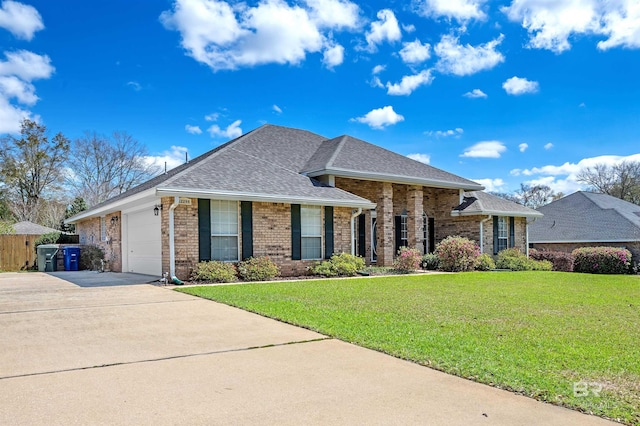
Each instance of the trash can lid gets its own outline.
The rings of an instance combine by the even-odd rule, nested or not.
[[[39,248],[59,248],[59,244],[45,244],[41,245],[36,246]]]

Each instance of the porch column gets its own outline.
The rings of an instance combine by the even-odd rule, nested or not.
[[[407,192],[407,216],[408,238],[408,246],[419,250],[422,255],[423,253],[423,231],[422,227],[423,223],[423,192],[421,186],[409,186]]]
[[[392,184],[387,182],[382,182],[378,188],[376,213],[377,215],[377,265],[382,266],[392,266],[394,255],[394,231],[393,202],[393,191]]]

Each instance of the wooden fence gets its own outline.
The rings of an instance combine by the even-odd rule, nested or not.
[[[16,271],[28,269],[36,264],[36,251],[33,243],[41,236],[37,235],[24,235],[12,234],[10,235],[0,235],[0,271]]]

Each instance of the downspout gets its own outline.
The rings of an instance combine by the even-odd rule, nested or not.
[[[169,267],[170,271],[169,277],[172,279],[175,275],[175,245],[174,216],[174,212],[175,208],[179,205],[179,197],[174,197],[174,203],[170,205],[169,212],[169,251],[170,263]]]
[[[535,216],[531,222],[529,222],[527,219],[525,227],[526,231],[526,256],[529,257],[529,224],[532,223],[534,223],[537,219]]]
[[[362,208],[358,208],[358,210],[354,213],[352,213],[350,222],[351,238],[351,254],[355,256],[355,218],[359,216],[362,212]]]
[[[484,227],[484,223],[492,218],[492,215],[488,215],[486,218],[480,221],[480,253],[483,254],[484,252],[484,233],[483,229]]]

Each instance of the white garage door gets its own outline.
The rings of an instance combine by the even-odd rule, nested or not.
[[[127,242],[128,260],[128,271],[138,273],[161,276],[162,272],[162,268],[161,261],[162,257],[161,238],[161,220],[160,216],[155,216],[152,209],[146,209],[142,211],[128,214],[127,223],[128,240]]]

